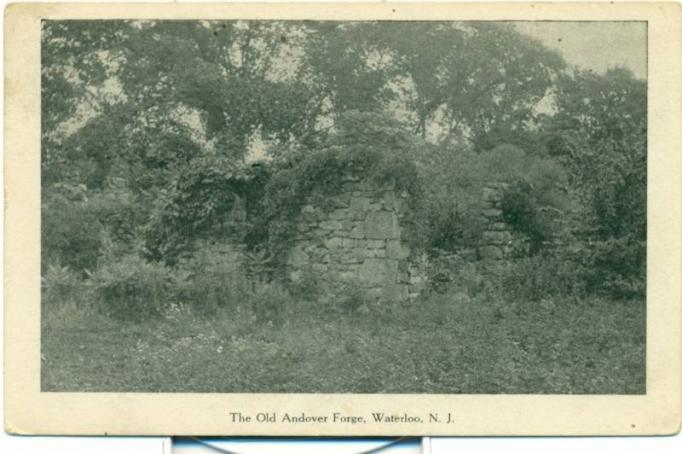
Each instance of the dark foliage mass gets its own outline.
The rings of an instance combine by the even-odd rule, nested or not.
[[[576,307],[629,304],[627,311],[639,317],[646,277],[646,83],[620,67],[601,75],[568,66],[558,54],[505,23],[481,22],[145,21],[45,21],[42,34],[42,259],[44,305],[51,310],[69,302],[83,310],[92,307],[114,319],[142,322],[176,316],[188,304],[197,314],[233,314],[255,333],[293,323],[291,313],[315,316],[333,333],[340,330],[326,319],[326,313],[356,317],[359,310],[371,311],[376,322],[412,317],[427,325],[467,314],[495,324],[507,319],[531,329],[544,325],[524,311],[555,314],[567,324],[589,322]],[[351,290],[345,303],[322,310],[298,307],[296,301],[314,301],[317,289],[313,280],[295,285],[281,281],[278,274],[304,201],[312,197],[324,205],[349,173],[408,193],[412,216],[404,225],[412,248],[429,258],[433,285],[423,304],[444,317],[413,314],[409,308],[371,308]],[[479,245],[482,230],[481,195],[489,183],[506,183],[500,203],[504,220],[523,240],[513,263],[484,269],[457,260],[456,252]],[[254,269],[262,265],[270,282],[256,288],[212,248],[227,239],[238,239]],[[521,331],[503,331],[496,344],[512,339],[518,349],[508,353],[530,368],[543,340],[529,341]],[[458,381],[463,392],[493,389],[498,376],[477,390],[471,376],[447,377],[436,372],[425,380],[427,390],[442,391],[448,380]],[[250,350],[285,365],[302,351],[274,349],[249,337]],[[609,384],[581,381],[569,372],[570,380],[555,386],[542,382],[546,391],[609,390]],[[515,378],[510,390],[530,390],[539,376],[527,375],[507,363],[501,370]],[[357,344],[347,343],[339,355],[386,350],[360,334]],[[438,351],[442,372],[450,361],[466,364],[472,358]],[[606,367],[635,370],[640,356],[616,365],[597,355]],[[632,327],[597,310],[597,319],[614,325],[614,332]],[[358,391],[391,388],[358,376]],[[236,346],[245,335],[235,323],[226,323]],[[454,335],[452,342],[478,335],[475,329]],[[390,334],[398,345],[410,336],[396,331]],[[296,378],[283,377],[288,389],[297,390]],[[395,391],[414,391],[410,384],[400,382]],[[159,345],[151,342],[143,348],[158,355]],[[220,390],[244,390],[243,384],[235,383]],[[319,382],[319,389],[337,389],[333,383]],[[472,311],[470,304],[496,304]],[[580,365],[588,376],[595,363]],[[587,325],[575,333],[591,334]]]

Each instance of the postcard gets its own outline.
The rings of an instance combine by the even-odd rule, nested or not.
[[[5,431],[17,434],[354,436],[385,435],[649,435],[678,433],[682,421],[681,208],[682,19],[679,3],[165,4],[13,4],[5,10]]]

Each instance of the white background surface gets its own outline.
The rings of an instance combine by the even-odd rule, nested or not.
[[[506,453],[538,453],[573,454],[577,452],[584,454],[678,453],[682,452],[682,437],[679,433],[676,437],[606,437],[584,438],[556,438],[552,437],[538,438],[430,438],[431,453],[436,454],[454,453],[461,454]],[[0,436],[0,453],[15,454],[21,453],[72,454],[94,453],[99,454],[163,454],[170,453],[169,440],[164,438],[123,437],[117,438],[75,437],[27,437],[11,436],[1,431]],[[260,445],[257,451],[252,449],[256,446],[252,444],[249,453],[262,452],[266,453],[301,452],[290,447],[279,449],[271,443]],[[413,450],[397,449],[386,453],[397,452],[412,452]],[[0,187],[4,187],[2,174],[0,176]],[[0,419],[4,420],[4,414],[0,409]],[[2,355],[0,351],[0,368],[2,368]],[[237,449],[238,445],[230,445],[230,449]],[[9,2],[0,0],[3,7]],[[344,449],[335,452],[351,452]],[[210,452],[210,449],[195,452]],[[0,263],[0,274],[4,264]],[[0,388],[0,399],[4,396]],[[0,110],[0,119],[4,118]],[[4,36],[4,20],[2,28]],[[189,449],[182,452],[189,453]],[[4,68],[2,72],[4,78]]]

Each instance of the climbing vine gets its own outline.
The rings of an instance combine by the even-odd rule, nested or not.
[[[317,206],[329,209],[324,202],[343,190],[343,179],[350,174],[379,186],[390,184],[400,192],[404,191],[412,196],[408,200],[416,200],[420,191],[419,179],[413,154],[418,141],[392,120],[381,115],[351,112],[340,117],[335,130],[308,146],[295,145],[272,153],[278,157],[269,162],[235,166],[228,161],[215,158],[194,161],[174,182],[170,190],[165,194],[148,227],[147,246],[151,256],[171,262],[184,252],[191,249],[192,241],[199,238],[229,238],[245,243],[249,251],[265,251],[272,259],[273,266],[281,265],[294,235],[299,215],[304,204],[312,199]],[[245,208],[244,218],[236,220],[233,212],[240,201]],[[405,225],[409,236],[415,243],[418,235],[409,233],[412,224],[408,218]]]

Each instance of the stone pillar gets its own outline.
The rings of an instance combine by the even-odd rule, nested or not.
[[[508,256],[511,249],[512,236],[511,229],[504,221],[502,216],[501,201],[504,191],[508,188],[508,184],[504,183],[489,183],[484,187],[482,196],[483,208],[484,224],[481,243],[478,251],[479,257],[484,260],[501,260]]]
[[[400,195],[393,187],[375,188],[353,177],[347,177],[343,183],[343,191],[330,201],[331,210],[325,210],[308,202],[303,208],[297,228],[297,235],[287,261],[290,279],[295,280],[304,279],[312,273],[323,286],[323,291],[330,297],[334,298],[351,289],[357,289],[369,300],[399,301],[407,299],[410,293],[410,276],[408,260],[411,252],[403,237],[401,222],[406,212],[405,195]]]

